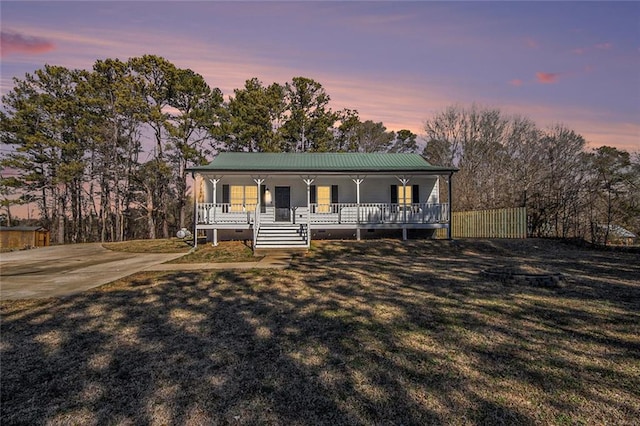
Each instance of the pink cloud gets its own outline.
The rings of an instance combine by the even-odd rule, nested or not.
[[[545,84],[551,84],[556,83],[558,79],[560,74],[556,73],[551,73],[537,72],[536,74],[536,78],[538,82],[538,83]]]
[[[572,50],[572,53],[579,55],[581,55],[587,52],[588,49],[586,48],[576,48]]]
[[[519,87],[523,85],[523,81],[520,79],[514,79],[510,81],[509,82],[508,84],[512,86]]]
[[[593,47],[597,49],[606,50],[608,50],[612,48],[614,44],[607,42],[604,43],[599,43],[594,45]]]
[[[55,47],[53,43],[42,38],[29,36],[18,33],[1,31],[0,34],[1,56],[5,56],[16,53],[19,54],[41,54],[53,50]]]
[[[539,48],[539,43],[535,40],[532,38],[527,38],[526,41],[526,45],[530,48],[535,49]]]

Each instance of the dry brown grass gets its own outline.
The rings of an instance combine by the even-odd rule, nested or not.
[[[342,424],[635,424],[640,416],[640,283],[640,260],[637,254],[587,251],[548,241],[385,241],[318,243],[309,254],[297,257],[288,271],[261,270],[196,273],[143,273],[79,295],[61,299],[3,302],[1,346],[2,424]],[[569,276],[568,285],[560,290],[499,284],[479,274],[486,267],[520,265],[559,271]]]
[[[219,245],[214,247],[209,243],[198,245],[196,250],[184,256],[174,260],[168,263],[207,263],[211,262],[215,263],[238,262],[255,262],[262,258],[254,256],[250,245],[241,241],[225,241],[219,243]]]
[[[192,248],[183,240],[175,238],[171,238],[169,239],[156,239],[136,240],[117,242],[103,243],[102,246],[110,250],[133,253],[187,253]]]
[[[167,263],[200,263],[253,262],[258,261],[262,257],[255,257],[250,246],[242,241],[227,241],[221,242],[215,247],[208,243],[199,244],[195,250],[191,251],[192,247],[188,245],[183,240],[172,238],[172,239],[138,240],[110,243],[104,243],[103,246],[110,250],[134,253],[189,253],[184,256]]]

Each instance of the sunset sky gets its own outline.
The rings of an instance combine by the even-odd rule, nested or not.
[[[559,122],[583,135],[591,146],[609,145],[640,151],[640,2],[191,2],[187,1],[97,2],[19,2],[1,1],[2,46],[1,94],[11,91],[13,79],[49,64],[75,68],[90,68],[97,59],[132,57],[156,53],[182,68],[189,68],[204,76],[211,87],[219,87],[227,97],[248,78],[257,77],[266,84],[289,82],[293,76],[311,77],[321,83],[331,97],[332,109],[357,108],[362,120],[382,121],[390,130],[410,129],[420,135],[424,120],[452,104],[467,106],[475,103],[533,119],[542,129]]]

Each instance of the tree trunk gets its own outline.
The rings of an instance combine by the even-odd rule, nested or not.
[[[101,234],[100,238],[101,242],[106,242],[107,222],[107,215],[106,210],[108,202],[108,197],[107,199],[105,188],[103,182],[103,189],[100,202],[100,214],[101,230]]]
[[[114,208],[115,206],[114,216],[115,224],[114,235],[112,235],[112,240],[117,241],[121,241],[121,235],[122,231],[120,201],[118,184],[116,181],[115,193]]]
[[[57,227],[58,225],[57,234],[57,239],[59,244],[65,244],[65,204],[64,199],[60,194],[58,198]]]
[[[169,239],[169,228],[168,213],[168,209],[166,203],[162,203],[164,204],[163,209],[163,238],[167,239],[168,237]]]
[[[156,239],[156,226],[154,216],[153,188],[146,187],[147,198],[147,202],[146,206],[147,214],[147,221],[149,236],[150,239]]]
[[[186,215],[186,171],[186,160],[180,160],[179,173],[179,181],[177,190],[178,194],[177,194],[179,202],[179,228],[181,229],[185,227]]]
[[[7,227],[10,227],[12,222],[12,219],[10,209],[10,205],[8,204],[6,205],[7,217]]]
[[[609,236],[611,223],[612,221],[612,205],[611,188],[608,188],[607,195],[607,223],[604,238],[604,245],[606,246],[608,243]]]

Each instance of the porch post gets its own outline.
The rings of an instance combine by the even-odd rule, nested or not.
[[[254,181],[257,185],[257,202],[255,210],[254,225],[254,230],[255,228],[255,224],[259,224],[260,207],[261,189],[262,182],[263,184],[265,180],[264,178],[258,178],[260,177],[252,179],[254,180]]]
[[[213,220],[214,224],[216,222],[217,192],[217,183],[222,179],[218,178],[209,179],[213,186],[213,203],[214,211]]]
[[[264,184],[265,179],[263,178],[255,178],[253,179],[257,186],[257,206],[259,209],[260,205],[261,191],[261,186],[263,182]]]
[[[304,183],[307,185],[307,247],[310,247],[311,235],[310,224],[311,226],[311,219],[310,196],[310,187],[314,180],[313,178],[303,178]]]
[[[403,240],[407,240],[407,231],[406,226],[407,220],[406,213],[407,215],[406,202],[406,185],[411,180],[403,176],[402,178],[396,176],[397,179],[402,183],[403,187],[403,199],[402,197],[403,205],[403,228],[402,226],[403,234]]]
[[[215,177],[209,181],[213,184],[213,222],[216,223],[217,200],[217,183],[222,179],[218,178]],[[218,244],[217,233],[217,228],[213,228],[213,246],[217,246]]]
[[[452,178],[453,174],[452,171],[449,175],[448,182],[448,200],[449,204],[448,215],[448,220],[447,239],[450,240],[452,239],[452,228],[451,230],[452,224],[452,205],[453,207],[452,200]]]
[[[357,192],[356,190],[357,199],[356,197],[357,202],[357,206],[356,235],[358,241],[360,241],[361,237],[361,231],[359,226],[360,220],[360,185],[363,181],[365,179],[358,177],[354,178],[352,178],[352,180],[356,185]]]

